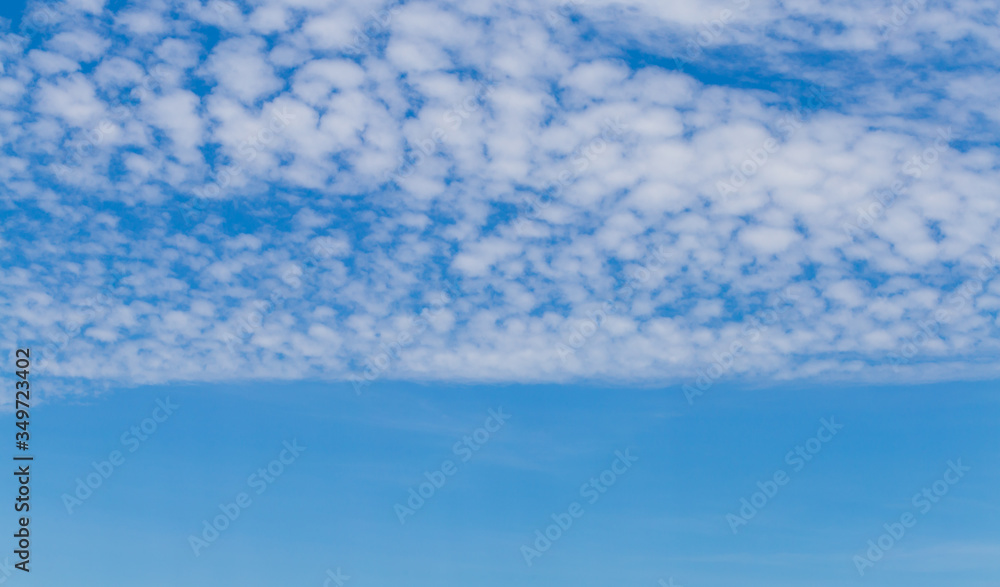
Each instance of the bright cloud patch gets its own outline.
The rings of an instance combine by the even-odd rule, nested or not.
[[[445,2],[237,3],[215,0],[208,3],[138,3],[111,10],[96,3],[38,4],[1,44],[0,131],[3,140],[2,317],[9,346],[33,344],[51,376],[143,382],[237,378],[350,379],[360,388],[379,379],[547,381],[593,378],[631,383],[691,383],[699,377],[913,379],[996,376],[1000,334],[1000,217],[995,64],[999,55],[996,6],[973,3],[902,10],[890,3],[662,2]]]

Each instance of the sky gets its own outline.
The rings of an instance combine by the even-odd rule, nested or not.
[[[255,585],[333,583],[746,585],[932,584],[997,585],[997,476],[995,383],[1000,377],[1000,240],[998,80],[1000,7],[988,1],[644,0],[331,2],[323,0],[67,0],[4,4],[0,21],[0,335],[11,366],[17,349],[30,347],[38,422],[38,584]],[[217,539],[199,547],[200,523],[223,514],[242,492],[250,503]],[[408,490],[443,476],[440,498],[401,515]],[[87,500],[74,496],[76,480],[115,468]],[[13,430],[14,386],[0,390],[4,427]],[[905,533],[890,549],[874,547],[896,523]],[[945,488],[924,514],[922,487]],[[0,582],[29,580],[0,568]]]
[[[72,403],[45,405],[34,414],[40,472],[33,488],[38,512],[31,583],[16,570],[9,585],[324,585],[330,571],[350,577],[344,585],[615,585],[746,586],[939,585],[995,586],[1000,575],[998,429],[1000,409],[993,384],[856,387],[789,385],[753,390],[722,386],[690,405],[678,389],[624,390],[578,385],[493,386],[385,384],[358,399],[347,384],[151,386]],[[907,512],[917,521],[862,576],[855,560]],[[212,542],[190,542],[242,492],[252,499]],[[538,556],[521,552],[576,503],[582,513]],[[788,478],[745,524],[729,522],[779,470]],[[945,478],[951,461],[967,470],[933,502],[920,494]],[[77,490],[118,450],[123,457],[89,494]],[[250,477],[282,457],[290,462],[266,483]],[[166,419],[141,441],[130,430],[155,415]],[[425,500],[408,502],[423,483],[436,478],[440,487],[424,488]],[[301,449],[297,457],[285,452],[286,442]],[[159,401],[173,409],[155,413]]]

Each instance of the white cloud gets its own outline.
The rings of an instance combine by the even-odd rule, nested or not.
[[[106,52],[111,43],[93,32],[85,30],[75,30],[56,34],[46,43],[52,48],[70,57],[81,58],[87,62],[95,60]]]
[[[46,340],[50,374],[67,377],[111,377],[134,381],[275,377],[341,380],[363,370],[381,338],[423,328],[393,361],[389,378],[542,381],[577,378],[638,382],[685,383],[792,289],[795,300],[780,306],[772,324],[734,367],[731,376],[899,380],[996,375],[1000,285],[990,269],[977,277],[991,255],[999,255],[1000,203],[991,195],[997,182],[996,88],[977,64],[939,67],[930,52],[923,81],[884,56],[922,59],[922,49],[949,56],[947,42],[962,37],[986,57],[996,57],[995,27],[964,5],[952,8],[941,29],[919,14],[882,40],[874,14],[889,4],[801,2],[629,3],[588,1],[573,8],[579,19],[566,18],[555,3],[407,3],[391,13],[378,3],[261,2],[251,11],[225,10],[227,4],[186,5],[182,14],[154,2],[108,20],[55,22],[41,45],[26,54],[13,53],[0,83],[11,89],[0,110],[0,135],[11,154],[0,162],[0,174],[17,204],[5,207],[27,236],[4,233],[0,290],[13,302],[0,313],[9,319],[11,336]],[[831,101],[811,111],[795,110],[804,92],[769,80],[825,83]],[[608,314],[571,355],[560,354],[557,346],[598,311]],[[891,361],[929,319],[937,333],[896,366]],[[684,65],[693,75],[671,70],[675,57],[702,33],[712,38]],[[760,72],[733,74],[734,65],[712,51],[728,49]],[[704,33],[703,22],[733,10],[733,19],[717,33]],[[220,41],[206,46],[196,29],[217,26]],[[935,141],[951,126],[954,139],[938,149]],[[647,53],[625,62],[624,46]],[[834,65],[844,59],[869,77]],[[817,63],[808,54],[828,51],[829,61]]]
[[[272,67],[264,58],[262,51],[264,44],[261,39],[245,37],[221,42],[216,46],[207,62],[207,69],[219,83],[219,89],[229,92],[246,103],[252,103],[272,94],[285,84],[276,76]]]

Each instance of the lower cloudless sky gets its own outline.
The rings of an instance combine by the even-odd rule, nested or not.
[[[96,398],[39,406],[33,413],[33,568],[29,578],[16,571],[7,584],[104,586],[335,585],[501,586],[506,585],[636,586],[933,585],[995,586],[1000,568],[1000,466],[997,399],[989,397],[990,384],[951,384],[914,387],[737,389],[717,385],[689,404],[678,387],[630,391],[572,386],[437,387],[384,383],[357,396],[348,385],[258,383],[246,385],[165,387],[113,390]],[[908,512],[915,522],[880,555],[866,550]],[[225,527],[216,535],[204,522]],[[963,471],[946,474],[952,461]]]

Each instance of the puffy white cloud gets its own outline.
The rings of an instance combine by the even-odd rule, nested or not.
[[[281,88],[284,84],[275,74],[273,68],[266,60],[263,53],[264,43],[262,39],[249,37],[224,40],[214,48],[207,62],[207,69],[217,81],[216,89],[221,92],[231,93],[244,102],[251,103],[268,96]]]
[[[92,31],[84,30],[73,30],[55,34],[46,44],[62,54],[88,62],[95,60],[106,52],[111,43],[108,39],[102,37]]]
[[[249,377],[549,381],[582,378],[660,384],[692,382],[738,341],[744,351],[723,376],[753,378],[922,379],[995,376],[1000,325],[998,162],[995,84],[980,65],[997,57],[996,10],[962,4],[894,19],[891,3],[747,2],[411,2],[397,6],[368,3],[260,2],[250,10],[222,0],[177,8],[154,2],[97,20],[72,11],[107,10],[93,2],[50,16],[40,43],[8,51],[0,110],[7,223],[0,237],[0,289],[11,302],[0,310],[13,340],[38,340],[50,375],[72,378],[113,378],[136,382]],[[217,43],[196,32],[207,25],[219,30]],[[923,68],[923,76],[899,64],[899,55]]]

